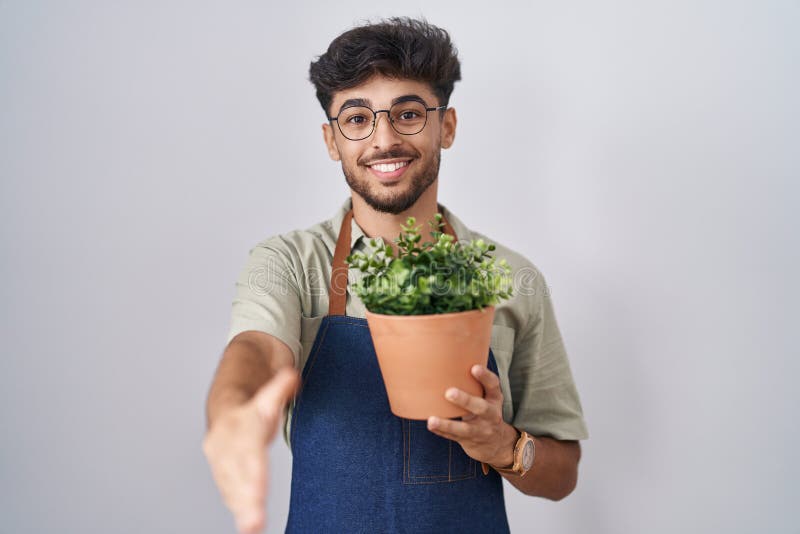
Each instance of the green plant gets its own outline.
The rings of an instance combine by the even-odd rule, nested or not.
[[[458,241],[444,232],[443,216],[437,212],[434,222],[430,222],[433,242],[420,243],[421,235],[413,217],[408,217],[406,225],[401,225],[401,235],[393,241],[397,246],[397,257],[391,243],[379,248],[375,239],[370,240],[371,250],[366,253],[356,251],[345,259],[349,266],[366,274],[353,285],[353,290],[371,313],[393,315],[415,315],[447,313],[480,309],[497,303],[512,296],[511,268],[505,259],[495,260],[491,253],[496,247],[480,239],[466,242]]]

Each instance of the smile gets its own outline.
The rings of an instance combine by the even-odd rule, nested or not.
[[[411,162],[409,159],[404,161],[396,161],[375,163],[371,165],[367,165],[371,173],[380,181],[384,183],[396,182],[406,170]]]
[[[375,164],[370,166],[371,169],[385,173],[393,172],[399,169],[408,165],[409,161],[400,161],[402,162],[386,163],[381,163]]]

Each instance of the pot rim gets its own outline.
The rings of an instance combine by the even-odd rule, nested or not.
[[[365,310],[366,316],[370,316],[384,320],[395,320],[399,321],[408,320],[418,320],[427,319],[434,320],[438,318],[450,318],[456,316],[464,316],[470,314],[479,314],[488,313],[494,310],[496,306],[486,306],[480,309],[467,310],[456,312],[430,314],[412,315],[403,315],[381,314],[370,312],[369,310]]]

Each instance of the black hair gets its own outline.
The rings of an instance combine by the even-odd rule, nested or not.
[[[425,21],[404,17],[395,17],[356,27],[341,34],[331,42],[327,51],[311,63],[309,71],[310,79],[316,89],[316,95],[326,114],[330,113],[329,107],[335,92],[357,86],[375,74],[379,74],[392,78],[404,78],[428,83],[439,100],[439,105],[447,105],[455,83],[461,79],[459,62],[456,50],[447,31]]]

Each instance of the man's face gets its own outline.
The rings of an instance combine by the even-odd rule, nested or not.
[[[397,214],[409,209],[438,177],[441,148],[450,148],[455,135],[456,120],[455,109],[448,109],[443,117],[440,111],[428,112],[427,122],[422,131],[414,135],[402,135],[393,129],[386,113],[379,113],[374,130],[370,136],[356,142],[343,136],[335,121],[323,125],[323,134],[330,157],[341,164],[347,182],[351,189],[376,211]],[[421,99],[427,108],[441,105],[427,83],[403,79],[390,79],[377,74],[360,85],[334,94],[329,116],[338,116],[342,110],[354,105],[365,105],[375,110],[389,109],[397,100]]]

